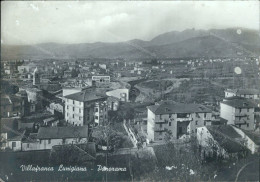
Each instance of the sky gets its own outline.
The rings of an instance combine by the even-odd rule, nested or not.
[[[192,28],[199,29],[210,29],[215,28],[219,29],[237,27],[259,30],[259,1],[165,1],[5,1],[1,3],[1,44],[24,45],[52,42],[69,44],[80,43],[107,42],[117,42],[135,39],[150,40],[156,36],[163,33],[173,31],[181,31]]]

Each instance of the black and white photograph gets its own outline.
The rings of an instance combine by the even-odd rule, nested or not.
[[[121,182],[227,181],[241,182],[246,181],[259,181],[260,123],[260,2],[256,0],[240,1],[236,0],[194,1],[64,1],[9,1],[1,1],[1,44],[0,161],[0,182]]]

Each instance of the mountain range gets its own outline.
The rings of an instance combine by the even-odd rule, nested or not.
[[[62,59],[77,58],[107,58],[111,59],[118,58],[132,59],[153,58],[181,58],[204,57],[222,57],[255,56],[260,55],[260,39],[259,32],[255,30],[231,28],[229,29],[220,29],[202,30],[188,29],[180,32],[176,31],[161,34],[149,41],[145,41],[137,39],[123,42],[109,43],[102,42],[92,43],[69,44],[47,43],[32,45],[1,45],[1,59],[37,59],[58,58]]]

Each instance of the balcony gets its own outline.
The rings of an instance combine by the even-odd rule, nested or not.
[[[167,130],[164,128],[158,128],[153,131],[155,132],[165,132]]]
[[[170,121],[166,119],[162,120],[160,120],[155,122],[155,124],[166,124]]]
[[[248,117],[248,115],[244,113],[235,113],[235,117]]]
[[[241,119],[235,119],[234,122],[236,124],[244,124],[248,122],[248,120],[243,119],[239,120]]]
[[[177,118],[178,123],[179,122],[192,121],[194,119],[191,117],[184,117],[182,118]]]
[[[212,117],[203,117],[203,120],[206,121],[211,121],[212,119]]]

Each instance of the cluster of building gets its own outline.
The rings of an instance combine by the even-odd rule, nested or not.
[[[205,147],[209,147],[209,145],[206,141],[211,140],[219,147],[217,154],[227,157],[229,153],[244,151],[246,146],[252,153],[259,152],[260,139],[260,134],[254,131],[259,131],[259,118],[260,114],[259,103],[259,98],[260,91],[252,89],[239,89],[235,90],[227,89],[225,92],[225,97],[221,103],[220,101],[220,112],[219,116],[215,115],[214,112],[202,105],[198,104],[187,104],[170,101],[163,101],[147,107],[147,138],[148,142],[154,142],[163,141],[167,132],[171,131],[173,139],[180,139],[192,136],[196,136],[201,146]],[[236,141],[236,137],[240,139],[240,141]],[[241,143],[245,141],[246,139],[247,143]],[[234,137],[231,135],[235,132]]]
[[[117,61],[107,64],[102,61],[93,63],[83,61],[59,62],[51,60],[44,65],[31,62],[24,65],[9,66],[12,71],[5,73],[11,75],[18,74],[22,82],[16,84],[20,91],[15,94],[5,93],[1,95],[1,115],[2,119],[1,126],[1,149],[10,149],[16,151],[41,150],[50,149],[55,146],[69,144],[83,144],[88,143],[91,136],[91,130],[98,125],[106,125],[109,121],[108,111],[117,111],[122,102],[129,102],[129,88],[122,85],[121,77],[139,77],[146,78],[153,75],[176,74],[178,71],[168,65],[170,61],[162,61],[158,64],[154,64],[142,62],[131,62]],[[260,91],[253,89],[226,89],[225,98],[219,104],[219,112],[213,111],[202,104],[190,103],[180,103],[170,100],[160,101],[143,109],[135,108],[135,122],[145,123],[144,131],[147,143],[163,142],[167,133],[171,133],[172,139],[176,140],[189,139],[192,135],[196,137],[201,147],[205,149],[205,153],[211,155],[220,155],[226,157],[230,154],[244,152],[247,147],[252,153],[259,152],[259,134],[254,131],[259,131],[260,108],[259,110]],[[185,62],[181,59],[179,64],[195,65],[206,60]],[[208,62],[217,62],[220,60],[211,60]],[[179,74],[183,74],[183,69]]]
[[[45,67],[39,69],[35,63],[30,63],[26,65],[18,66],[18,72],[25,74],[32,71],[30,78],[16,85],[20,90],[15,94],[10,94],[6,93],[1,95],[1,128],[1,150],[10,149],[14,151],[42,150],[49,149],[57,145],[88,143],[89,134],[92,128],[98,125],[103,125],[108,123],[108,110],[116,111],[121,102],[129,102],[129,89],[124,87],[112,88],[106,88],[111,82],[109,75],[98,75],[92,76],[88,84],[69,85],[69,83],[65,84],[50,80],[51,77],[48,77],[49,81],[46,82],[47,74],[43,72]],[[100,69],[106,69],[106,65],[99,65]],[[54,68],[62,67],[53,62]],[[73,70],[76,66],[74,64]],[[66,82],[70,79],[66,79]]]

